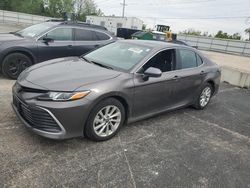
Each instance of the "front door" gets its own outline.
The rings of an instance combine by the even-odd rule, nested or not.
[[[72,56],[74,55],[73,50],[73,35],[72,28],[59,28],[61,27],[54,29],[46,34],[37,41],[39,56],[39,60],[40,62],[51,59],[63,57]],[[42,39],[44,38],[48,38],[53,40],[49,42],[44,42],[46,41]]]
[[[158,53],[145,64],[138,72],[134,77],[134,83],[135,87],[134,92],[134,98],[133,117],[139,117],[143,115],[147,115],[165,110],[172,107],[174,105],[173,100],[174,95],[175,91],[176,80],[174,76],[175,54],[175,50],[165,50]],[[143,79],[143,72],[150,67],[159,68],[163,73],[161,77],[155,78],[149,77],[147,81]]]

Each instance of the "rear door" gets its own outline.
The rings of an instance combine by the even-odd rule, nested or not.
[[[84,28],[75,28],[74,31],[74,40],[75,38],[74,45],[74,54],[75,56],[79,56],[97,48],[103,45],[110,43],[111,41],[110,42],[111,37],[104,33],[100,31],[101,32],[90,29]]]
[[[39,60],[40,62],[43,61],[56,58],[71,56],[73,55],[73,32],[72,28],[67,27],[63,28],[64,27],[59,27],[50,31],[38,39],[37,43],[38,45],[39,56]],[[53,41],[47,43],[42,39],[46,37],[47,38],[53,39]]]
[[[177,106],[180,106],[190,104],[195,98],[204,79],[205,79],[205,75],[204,68],[202,60],[198,54],[197,54],[192,50],[182,48],[184,49],[177,49],[177,61],[175,74],[176,82],[176,86],[175,95],[174,99]]]

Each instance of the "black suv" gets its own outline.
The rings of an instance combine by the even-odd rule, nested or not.
[[[103,27],[80,22],[68,22],[55,20],[51,20],[46,22],[34,25],[17,32],[5,34],[0,34],[0,69],[5,76],[14,79],[16,79],[23,70],[33,64],[51,59],[69,56],[79,56],[96,48],[112,42],[116,40],[116,37],[114,36]]]

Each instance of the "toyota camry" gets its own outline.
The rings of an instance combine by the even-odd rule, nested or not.
[[[30,67],[21,73],[13,88],[13,108],[17,115],[24,124],[35,133],[53,139],[61,139],[84,136],[96,141],[101,141],[109,139],[115,135],[124,124],[140,120],[167,111],[183,107],[192,106],[197,109],[203,109],[209,104],[211,97],[215,95],[218,91],[221,73],[219,67],[197,50],[187,46],[156,41],[128,40],[121,40],[105,46],[91,52],[80,57],[73,57],[61,58],[47,61]]]

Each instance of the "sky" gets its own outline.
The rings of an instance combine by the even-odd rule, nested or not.
[[[241,34],[244,38],[248,38],[244,31],[246,28],[250,28],[250,0],[126,0],[125,15],[127,17],[137,17],[144,21],[148,28],[153,28],[157,24],[162,24],[171,26],[170,30],[177,33],[186,30],[190,28],[211,34],[216,34],[220,30],[232,34],[237,32]],[[102,10],[106,16],[113,15],[118,16],[122,15],[122,5],[123,0],[95,0],[96,5]]]

